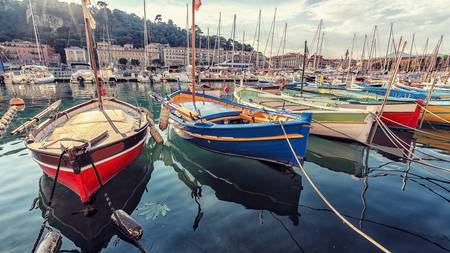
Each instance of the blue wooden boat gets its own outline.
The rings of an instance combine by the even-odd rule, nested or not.
[[[165,109],[170,109],[170,122],[179,136],[205,149],[216,152],[282,164],[292,167],[296,162],[286,139],[287,135],[299,159],[302,160],[305,154],[311,121],[311,113],[306,113],[295,115],[280,114],[242,105],[227,99],[219,98],[203,94],[195,94],[195,104],[191,92],[183,91],[177,91],[164,100]]]

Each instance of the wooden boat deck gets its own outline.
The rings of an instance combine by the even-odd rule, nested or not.
[[[117,141],[133,133],[137,122],[137,120],[130,115],[119,109],[106,109],[102,111],[97,109],[80,113],[67,120],[64,124],[55,128],[43,141],[34,143],[30,145],[31,148],[42,149],[52,152],[59,152],[62,144],[65,148],[69,147],[82,145],[85,142],[90,142],[94,146],[100,144],[105,144]]]
[[[251,98],[251,102],[252,102],[265,106],[276,109],[284,109],[296,112],[299,111],[310,110],[311,108],[309,107],[296,104],[290,102],[275,98],[264,98],[254,97],[256,98]]]

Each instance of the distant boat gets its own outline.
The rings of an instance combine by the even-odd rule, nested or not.
[[[70,80],[71,83],[78,83],[82,81],[82,82],[87,83],[93,83],[95,82],[94,78],[95,79],[93,71],[91,68],[90,64],[86,63],[73,63],[72,62],[71,67],[72,72]]]
[[[197,94],[195,104],[192,99],[192,93],[177,91],[169,96],[169,98],[163,103],[171,109],[170,120],[177,134],[183,138],[207,150],[231,155],[240,156],[292,166],[297,163],[288,145],[286,137],[290,139],[299,159],[303,159],[306,150],[311,118],[311,113],[304,113],[297,116],[277,114],[242,105],[226,99],[201,94]],[[285,128],[286,136],[284,135],[283,128]]]
[[[54,75],[46,68],[48,67],[37,65],[26,65],[22,66],[20,71],[18,74],[12,73],[12,77],[11,75],[13,85],[14,84],[43,84],[52,83],[56,80],[55,79]]]

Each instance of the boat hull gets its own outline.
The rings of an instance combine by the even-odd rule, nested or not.
[[[120,143],[94,151],[92,155],[96,169],[97,169],[103,184],[105,184],[135,160],[143,150],[146,138],[146,128],[143,132],[126,141],[125,145]],[[99,183],[96,176],[95,171],[89,162],[89,157],[85,156],[78,159],[84,162],[79,172],[76,172],[77,169],[70,165],[70,161],[63,159],[58,178],[58,183],[62,184],[74,192],[79,196],[82,203],[88,202],[100,187]],[[45,174],[55,179],[59,156],[52,156],[33,151],[33,157]],[[110,156],[111,153],[121,148],[121,145],[123,150],[112,156]],[[132,146],[127,148],[126,146]]]
[[[368,112],[360,110],[358,111],[330,111],[316,110],[312,109],[307,111],[312,112],[312,120],[310,133],[314,135],[336,138],[365,143],[369,142],[370,135],[374,121],[374,115]],[[267,110],[276,111],[275,108],[265,106],[251,101],[240,96],[238,92],[235,91],[235,96],[238,101],[243,104],[256,107]]]
[[[179,116],[177,110],[173,110],[170,116],[170,121],[176,132],[180,137],[205,149],[216,152],[230,155],[239,156],[291,166],[296,165],[296,158],[293,154],[288,144],[286,137],[290,140],[296,155],[299,160],[303,160],[305,155],[310,128],[311,117],[311,113],[305,113],[298,116],[289,116],[290,120],[281,123],[277,120],[269,121],[262,123],[251,123],[227,124],[220,122],[227,118],[223,113],[215,114],[216,117],[201,121],[193,121]],[[214,97],[207,95],[199,94],[195,97],[198,102],[197,107],[202,106],[202,100],[211,103],[222,104],[226,104],[239,112],[239,108],[242,110],[252,110],[256,112],[263,113],[255,108],[242,105],[229,100]],[[185,92],[171,95],[173,101],[177,101],[177,95],[181,99],[190,99],[189,93]],[[277,117],[278,114],[268,112],[263,115]]]
[[[211,133],[202,129],[201,134],[195,129],[179,123],[171,121],[178,136],[194,144],[210,151],[231,155],[244,157],[281,164],[292,166],[296,164],[296,160],[289,147],[288,143],[281,127],[279,124],[273,124],[273,126],[268,126],[263,129],[248,129],[244,131],[233,130],[234,133]],[[283,125],[291,143],[299,160],[303,160],[306,151],[309,127],[303,127],[297,124],[292,125],[285,122]],[[262,133],[255,136],[255,131]]]

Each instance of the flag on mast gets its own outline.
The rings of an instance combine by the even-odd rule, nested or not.
[[[194,3],[194,7],[196,11],[199,11],[199,9],[202,4],[201,0],[195,0]]]

